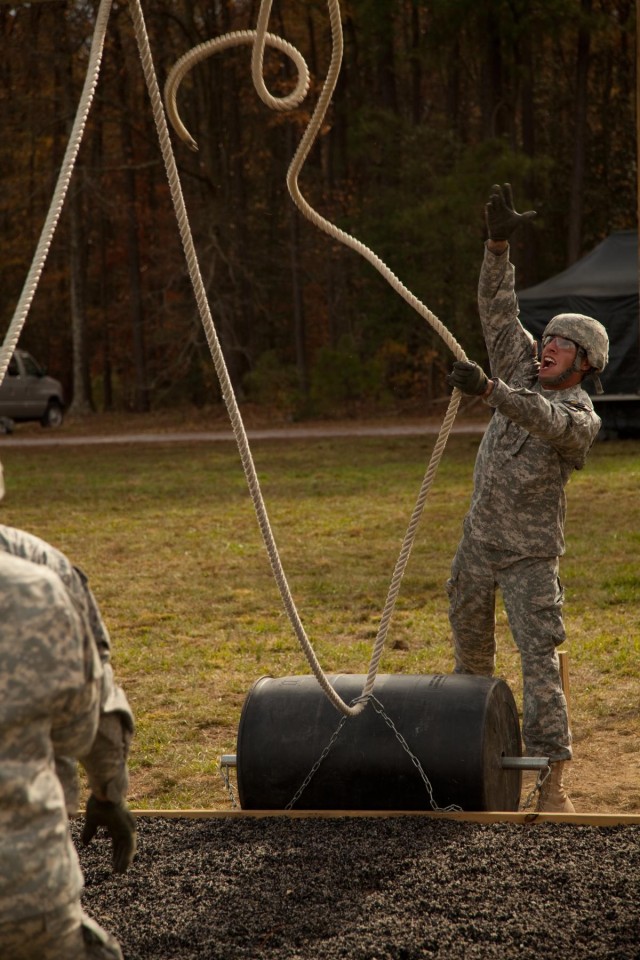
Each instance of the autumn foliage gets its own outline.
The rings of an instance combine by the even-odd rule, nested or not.
[[[483,237],[483,205],[490,184],[511,180],[519,208],[539,211],[513,251],[521,287],[564,269],[612,230],[636,227],[635,61],[634,8],[630,0],[547,0],[541,3],[463,0],[342,0],[345,49],[341,78],[323,132],[301,176],[301,187],[312,206],[377,252],[404,283],[448,326],[470,356],[485,358],[476,323],[475,287]],[[370,266],[301,218],[286,192],[285,175],[325,75],[330,54],[327,5],[319,0],[279,0],[269,28],[300,48],[311,68],[312,87],[308,100],[292,114],[271,113],[259,100],[251,84],[249,46],[229,50],[197,66],[179,92],[181,116],[200,147],[195,154],[174,138],[177,163],[216,328],[237,396],[286,409],[292,416],[355,412],[403,403],[426,406],[445,391],[448,350]],[[148,409],[174,404],[219,403],[218,384],[186,269],[127,4],[118,0],[113,4],[100,79],[65,208],[21,339],[65,384],[78,409]],[[3,192],[1,198],[2,330],[10,323],[46,215],[83,84],[97,5],[82,1],[0,4]],[[160,86],[174,62],[194,45],[230,30],[255,28],[257,4],[249,1],[147,0],[143,7]],[[293,66],[279,55],[269,54],[264,65],[270,90],[291,89]]]

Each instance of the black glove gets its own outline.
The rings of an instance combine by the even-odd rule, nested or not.
[[[82,843],[87,846],[96,834],[99,827],[104,826],[112,840],[113,850],[113,873],[124,873],[133,859],[136,849],[136,823],[134,818],[124,802],[116,803],[108,801],[100,801],[92,793],[87,801],[85,819],[85,823],[81,837]]]
[[[533,219],[536,215],[536,211],[531,210],[521,214],[514,211],[511,185],[506,183],[501,187],[497,185],[492,185],[489,202],[485,206],[485,215],[489,238],[493,240],[508,240],[511,235],[523,222]]]
[[[448,383],[452,386],[460,390],[463,394],[480,396],[484,394],[487,389],[489,379],[480,366],[473,362],[459,361],[455,361],[452,372],[446,378]]]

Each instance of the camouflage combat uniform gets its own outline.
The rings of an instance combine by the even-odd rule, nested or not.
[[[112,937],[83,915],[79,904],[83,878],[70,834],[63,791],[54,764],[55,756],[77,757],[88,753],[95,737],[99,716],[102,667],[85,618],[72,604],[67,590],[55,572],[17,557],[0,552],[0,956],[5,960],[85,960],[89,958],[121,958],[119,947]]]
[[[581,468],[601,425],[588,395],[579,385],[562,390],[543,390],[537,378],[539,367],[534,339],[520,324],[514,286],[514,270],[506,252],[497,256],[486,249],[478,289],[479,310],[495,385],[486,401],[495,411],[480,445],[474,471],[474,491],[447,587],[450,600],[449,616],[454,638],[456,672],[491,675],[495,665],[495,592],[500,587],[513,636],[521,656],[523,679],[523,738],[528,755],[549,757],[551,761],[571,759],[571,736],[568,726],[566,702],[561,686],[556,648],[565,638],[562,616],[563,591],[558,576],[558,557],[564,553],[565,486],[573,470]]]
[[[102,682],[100,704],[100,716],[97,734],[87,754],[80,759],[87,772],[91,792],[100,799],[118,803],[126,798],[128,787],[127,759],[134,726],[132,711],[123,690],[116,684],[110,660],[111,641],[94,596],[82,571],[73,565],[64,554],[33,534],[0,524],[0,550],[52,569],[62,580],[76,609],[86,618],[102,664]],[[73,758],[56,757],[57,771],[64,789],[68,812],[72,814],[77,812],[78,800],[77,764]]]

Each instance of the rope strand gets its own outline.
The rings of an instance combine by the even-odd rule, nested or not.
[[[0,384],[3,379],[25,323],[43,271],[69,186],[98,80],[108,20],[113,0],[101,0],[97,15],[84,85],[76,115],[50,206],[22,292],[0,350]]]
[[[268,557],[287,614],[314,675],[330,701],[346,716],[356,716],[365,708],[372,691],[391,620],[420,519],[461,400],[460,391],[454,390],[429,462],[392,577],[361,698],[352,707],[337,695],[322,669],[303,626],[284,573],[235,395],[214,325],[196,253],[151,52],[140,0],[130,0],[129,6],[184,252],[199,312],[217,374]],[[246,44],[252,45],[252,78],[258,95],[271,109],[290,110],[302,103],[309,89],[309,72],[305,60],[294,46],[267,31],[272,0],[262,0],[256,30],[233,32],[194,47],[172,67],[165,86],[166,111],[177,134],[194,151],[198,146],[182,123],[176,106],[177,90],[187,72],[200,61],[231,46]],[[338,0],[328,0],[332,40],[331,63],[314,111],[286,175],[290,195],[304,216],[320,229],[364,257],[403,298],[436,331],[457,359],[466,360],[466,354],[441,321],[403,285],[385,263],[368,247],[321,216],[308,203],[299,189],[298,177],[319,132],[334,91],[342,62],[343,38]],[[96,21],[84,87],[52,201],[24,287],[0,352],[0,383],[4,376],[23,327],[40,280],[70,182],[98,80],[112,0],[101,0]],[[291,57],[299,78],[293,91],[285,97],[274,97],[267,91],[263,77],[264,50],[268,45]]]
[[[364,708],[373,688],[389,627],[420,519],[461,400],[461,393],[456,388],[452,395],[396,563],[372,654],[362,697],[354,706],[348,705],[336,694],[322,670],[301,622],[280,562],[259,486],[253,478],[255,473],[248,448],[240,441],[241,456],[264,541],[285,608],[311,668],[322,688],[333,703],[345,715],[354,716]],[[221,36],[198,46],[184,55],[170,71],[165,84],[165,100],[168,117],[178,136],[191,147],[197,149],[195,142],[180,120],[177,104],[177,92],[184,77],[196,63],[237,43],[253,43],[251,67],[254,86],[261,99],[273,109],[284,110],[298,106],[308,89],[308,70],[303,57],[295,48],[267,32],[272,0],[261,0],[256,30]],[[365,258],[406,302],[423,317],[443,340],[457,359],[467,360],[464,351],[441,321],[416,297],[401,282],[382,260],[363,243],[330,222],[311,207],[300,191],[298,177],[321,128],[336,85],[342,62],[343,42],[339,0],[329,0],[332,43],[331,61],[318,101],[288,170],[287,184],[291,197],[304,216],[318,228]],[[274,97],[267,91],[263,77],[264,48],[268,44],[278,48],[291,57],[298,71],[298,82],[294,91],[287,97]],[[240,415],[234,397],[228,407],[232,425]],[[216,339],[214,360],[217,368],[225,365]]]

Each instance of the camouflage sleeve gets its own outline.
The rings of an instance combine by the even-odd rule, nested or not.
[[[95,735],[84,747],[79,759],[87,774],[90,790],[98,799],[116,802],[126,799],[129,783],[128,760],[134,729],[133,714],[123,690],[114,683],[113,674],[110,663],[102,664],[103,671],[100,698],[100,714]],[[67,808],[70,815],[78,811],[79,787],[76,760],[56,756],[56,771],[63,787]]]
[[[58,779],[62,787],[66,809],[69,816],[74,816],[78,814],[80,803],[80,784],[78,774],[78,765],[76,759],[71,757],[55,756],[55,771]]]
[[[96,709],[98,690],[98,681],[87,679],[86,685],[77,689],[61,695],[53,701],[53,718],[51,730],[51,738],[55,755],[62,756],[78,757],[89,748],[96,735],[98,716]]]
[[[54,769],[54,751],[70,756],[84,751],[94,738],[98,720],[101,667],[85,621],[72,604],[64,585],[54,571],[0,551],[0,861],[0,922],[30,917],[45,910],[55,911],[79,897],[82,879],[76,854],[68,832],[61,786]]]
[[[592,410],[575,400],[567,399],[551,402],[537,392],[525,389],[513,389],[500,380],[496,380],[492,392],[485,402],[498,410],[533,436],[548,442],[562,457],[578,469],[583,466],[587,455],[600,427],[600,420]]]
[[[131,742],[134,731],[134,721],[132,712],[124,691],[116,684],[110,663],[103,663],[103,677],[100,719],[97,734],[89,751],[79,759],[86,771],[91,791],[98,799],[117,802],[126,798],[128,787],[128,772],[127,765]]]
[[[53,732],[57,773],[64,790],[68,811],[76,811],[79,793],[75,758],[82,758],[92,791],[101,799],[119,800],[125,798],[128,787],[127,759],[134,728],[133,714],[124,691],[116,682],[111,664],[111,641],[94,595],[82,570],[72,564],[63,553],[34,535],[21,530],[0,525],[0,551],[24,559],[55,572],[62,581],[85,630],[85,641],[91,653],[84,653],[95,661],[95,675],[100,678],[99,687],[100,716],[98,726],[94,721],[89,737],[80,738],[82,703],[61,702],[58,706],[58,717]],[[66,729],[64,717],[74,715],[75,721]]]
[[[54,755],[77,757],[89,749],[97,729],[102,666],[89,635],[86,622],[70,603],[63,585],[52,571],[15,557],[0,556],[0,611],[2,615],[2,638],[4,646],[0,651],[5,660],[0,660],[5,683],[11,684],[11,697],[5,697],[8,703],[22,704],[24,710],[33,703],[45,705],[51,718],[49,736]]]
[[[91,792],[100,800],[107,800],[117,803],[126,799],[129,783],[128,768],[127,764],[133,730],[123,719],[123,714],[101,714],[97,733],[89,751],[80,760],[86,772]]]
[[[108,800],[116,803],[126,799],[129,781],[127,764],[134,727],[133,713],[123,689],[116,683],[110,660],[111,654],[111,644],[109,634],[86,576],[77,566],[75,571],[83,586],[91,631],[102,661],[103,669],[100,717],[97,734],[88,752],[80,758],[86,772],[91,792],[100,800]]]
[[[513,265],[509,262],[509,247],[503,254],[495,255],[486,246],[478,285],[478,308],[490,362],[492,376],[500,378],[509,383],[519,374],[529,375],[535,342],[533,338],[522,326],[519,320],[519,309],[515,291],[515,274]]]
[[[82,601],[86,609],[92,634],[99,651],[103,663],[109,661],[111,652],[111,640],[94,595],[89,585],[88,578],[81,568],[73,565],[73,578],[77,582],[82,593]]]

